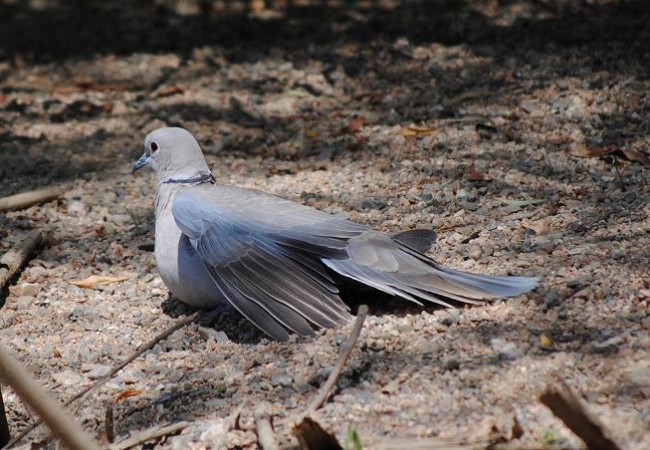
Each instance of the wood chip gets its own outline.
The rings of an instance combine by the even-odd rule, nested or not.
[[[585,443],[588,449],[593,450],[622,450],[608,435],[603,425],[599,423],[597,419],[588,412],[581,402],[574,394],[566,383],[561,380],[557,380],[556,384],[548,386],[544,392],[540,397],[540,401],[545,405],[572,431]]]

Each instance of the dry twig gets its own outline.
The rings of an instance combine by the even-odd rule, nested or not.
[[[277,425],[284,426],[290,425],[295,427],[297,423],[304,423],[304,419],[315,412],[327,399],[338,378],[342,372],[349,357],[357,342],[366,317],[368,312],[368,305],[360,305],[355,322],[348,338],[343,345],[339,358],[334,368],[326,381],[321,388],[318,394],[302,414],[290,416],[278,421]]]
[[[561,419],[568,428],[580,438],[584,441],[588,449],[593,450],[620,450],[620,448],[607,434],[604,428],[585,408],[580,401],[563,381],[558,380],[557,386],[549,386],[544,393],[541,394],[540,401],[550,409],[557,417]]]
[[[181,328],[196,320],[199,314],[197,312],[180,320],[150,340],[141,345],[134,353],[112,369],[107,375],[76,394],[66,401],[63,405],[67,406],[105,383],[126,366],[146,352],[154,347],[158,343],[164,340],[176,331]],[[25,430],[11,441],[10,445],[13,445],[23,439],[28,434],[43,422],[39,420]]]
[[[254,417],[259,446],[264,450],[279,450],[278,444],[275,438],[274,432],[271,421],[272,406],[267,402],[262,402],[255,408]]]
[[[129,364],[146,352],[152,349],[155,345],[171,336],[174,332],[183,327],[196,320],[199,314],[198,312],[185,317],[160,333],[150,340],[139,346],[135,352],[122,362],[117,365],[104,377],[100,379],[85,389],[81,391],[65,402],[66,406],[80,398],[89,392],[104,384],[117,373]]]
[[[43,189],[22,193],[6,197],[0,198],[0,212],[5,211],[22,209],[37,204],[46,202],[55,199],[65,192],[64,187],[49,187]]]
[[[109,446],[109,450],[125,450],[148,441],[160,438],[177,433],[188,427],[191,423],[183,421],[166,426],[159,426],[150,428],[137,433],[136,434]]]
[[[338,378],[343,370],[350,355],[357,342],[368,311],[367,305],[360,305],[355,322],[350,335],[342,347],[342,350],[336,365],[318,394],[307,409],[304,415],[309,415],[316,411],[327,399]]]
[[[34,230],[29,233],[25,239],[17,246],[6,252],[0,259],[0,290],[4,289],[13,278],[25,265],[41,243],[43,239],[42,235],[40,231]]]
[[[0,378],[10,385],[26,404],[33,408],[54,433],[72,450],[100,450],[99,446],[90,435],[67,415],[60,405],[50,397],[27,370],[0,345]]]

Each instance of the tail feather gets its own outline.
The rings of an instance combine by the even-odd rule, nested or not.
[[[447,268],[438,267],[438,269],[444,277],[454,280],[461,284],[473,286],[482,298],[489,298],[512,297],[520,295],[535,288],[539,281],[539,277],[505,276],[494,276],[477,274],[459,271]]]
[[[342,259],[322,259],[323,263],[339,274],[352,279],[389,294],[398,296],[421,305],[422,300],[449,307],[453,306],[446,300],[451,300],[471,304],[478,304],[485,300],[507,297],[513,297],[532,290],[538,283],[538,277],[506,276],[493,276],[470,273],[441,267],[417,251],[398,244],[391,253],[397,263],[397,270],[386,270],[387,265],[379,263],[375,264],[362,264],[355,262],[354,258]]]

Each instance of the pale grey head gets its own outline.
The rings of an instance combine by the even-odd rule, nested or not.
[[[144,153],[133,166],[133,172],[147,166],[151,167],[155,172],[160,182],[168,182],[174,180],[190,179],[209,175],[210,171],[199,145],[191,133],[182,128],[174,127],[158,128],[148,134],[144,141]]]

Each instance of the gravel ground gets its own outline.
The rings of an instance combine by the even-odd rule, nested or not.
[[[541,275],[541,286],[529,295],[472,308],[449,310],[405,304],[368,293],[347,296],[352,305],[369,301],[372,311],[332,399],[316,417],[343,442],[350,426],[357,429],[365,448],[380,448],[387,437],[436,437],[464,443],[487,437],[495,428],[508,436],[515,416],[524,431],[521,443],[579,448],[580,442],[537,400],[541,391],[558,377],[567,382],[627,450],[650,449],[650,187],[642,155],[649,145],[650,6],[643,2],[590,1],[356,2],[296,2],[291,8],[262,9],[257,1],[244,13],[236,3],[219,4],[210,16],[197,16],[197,3],[184,3],[33,2],[0,1],[3,26],[0,30],[0,172],[3,195],[59,184],[69,188],[61,200],[0,216],[0,254],[35,228],[49,236],[49,245],[32,260],[0,303],[0,337],[51,392],[62,401],[104,374],[141,344],[192,310],[171,297],[158,276],[149,246],[153,240],[153,175],[129,174],[146,133],[162,125],[181,125],[195,133],[219,182],[259,188],[389,232],[431,226],[440,234],[432,257],[443,265],[480,273]],[[193,424],[181,434],[141,448],[257,448],[251,412],[260,401],[269,401],[280,419],[304,410],[331,370],[350,327],[284,343],[271,342],[233,311],[226,311],[215,320],[191,324],[164,341],[70,411],[103,441],[105,405],[113,404],[117,434],[185,419]],[[2,389],[14,434],[25,428],[34,418],[10,389]],[[73,283],[94,275],[116,278],[84,289]],[[242,412],[238,427],[231,427],[234,411]],[[34,441],[46,433],[41,429],[29,436]],[[610,151],[608,158],[588,157]]]

